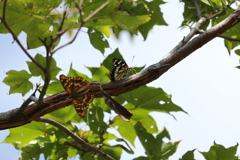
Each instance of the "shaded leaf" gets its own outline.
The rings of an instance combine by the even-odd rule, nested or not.
[[[183,158],[178,159],[181,160],[195,160],[194,157],[194,151],[196,150],[191,150],[193,151],[189,151],[185,153],[182,157]]]
[[[91,43],[93,47],[97,49],[102,53],[106,52],[105,51],[105,48],[109,48],[109,46],[108,42],[104,37],[102,33],[98,31],[91,28],[89,28],[88,31],[89,38]]]
[[[164,131],[167,129],[164,129],[158,134],[156,140],[155,137],[153,135],[145,131],[147,130],[142,126],[142,124],[138,122],[134,127],[138,137],[146,152],[145,152],[148,157],[148,159],[152,160],[159,159],[166,159],[175,153],[179,142],[173,142],[165,143],[163,142],[163,138],[168,137],[168,132]],[[144,159],[142,156],[141,159]],[[160,136],[158,135],[161,134]]]
[[[229,160],[233,160],[237,159],[237,156],[235,156],[237,151],[238,144],[237,144],[234,146],[227,148],[224,147],[224,146],[214,143],[214,145],[212,145],[208,152],[200,152],[204,157],[207,160],[224,160],[228,159]]]

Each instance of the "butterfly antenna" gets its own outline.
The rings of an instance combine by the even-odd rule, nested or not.
[[[135,69],[133,67],[129,67],[131,68],[131,70],[130,74],[134,74],[137,73]],[[134,55],[131,62],[131,65],[129,66],[132,66],[132,63],[135,57]]]
[[[130,66],[132,66],[132,63],[135,57],[136,56],[133,56]]]

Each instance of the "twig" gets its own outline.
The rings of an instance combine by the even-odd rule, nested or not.
[[[180,43],[176,45],[170,52],[170,53],[174,53],[175,52],[180,48],[184,46],[193,36],[199,33],[200,28],[206,24],[207,20],[207,18],[203,17],[201,18],[200,18],[198,22],[197,22],[195,26],[190,28],[191,29],[189,34],[185,37],[184,37],[182,41],[178,42]],[[167,55],[165,57],[169,55],[167,53]]]
[[[129,121],[131,117],[133,114],[131,113],[124,107],[115,100],[103,90],[102,85],[100,85],[100,88],[103,98],[104,96],[105,102],[109,107],[125,121]]]
[[[64,145],[67,145],[72,147],[80,151],[84,152],[88,152],[91,150],[87,150],[83,148],[77,146],[78,143],[79,144],[77,141],[75,141],[71,143],[67,142],[65,142]],[[76,143],[77,143],[77,144],[76,144]]]
[[[27,51],[23,46],[13,31],[9,26],[7,22],[6,21],[6,10],[7,0],[4,1],[3,10],[2,17],[0,17],[0,19],[1,21],[10,33],[15,41],[16,41],[19,46],[23,51],[29,58],[30,60],[31,58],[32,62],[36,64],[40,69],[44,71],[45,69],[42,65],[37,62]]]
[[[17,118],[22,116],[22,115],[24,111],[33,100],[36,104],[38,101],[38,100],[35,96],[35,94],[39,87],[38,83],[36,86],[36,88],[33,94],[26,100],[25,100],[17,111],[16,113],[15,111],[14,117],[18,117]]]
[[[207,18],[209,19],[213,19],[214,18],[229,8],[230,8],[231,5],[237,1],[235,0],[234,0],[227,5],[220,11],[209,17]]]
[[[88,149],[89,149],[94,152],[97,153],[102,156],[109,160],[114,160],[114,158],[113,158],[107,154],[99,150],[97,147],[93,146],[86,142],[81,138],[76,135],[71,131],[70,130],[59,123],[51,119],[41,117],[35,120],[35,121],[48,123],[56,127],[57,127],[63,131],[68,135],[70,136],[82,145]]]
[[[229,37],[223,35],[219,35],[218,37],[231,41],[236,42],[240,42],[240,39],[237,39]]]
[[[72,40],[65,44],[52,51],[51,54],[53,54],[60,49],[74,42],[77,37],[79,32],[80,32],[81,29],[84,24],[85,23],[90,19],[101,10],[107,6],[110,2],[108,1],[104,3],[98,8],[89,15],[84,19],[82,19],[81,7],[77,5],[77,9],[78,8],[81,20],[82,21],[78,29],[76,34],[75,35]]]
[[[199,5],[198,0],[192,0],[192,1],[194,4],[196,8],[197,13],[199,20],[202,16],[201,11]]]

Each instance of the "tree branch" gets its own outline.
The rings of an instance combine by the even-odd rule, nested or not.
[[[229,8],[230,8],[231,5],[237,1],[235,0],[234,0],[227,5],[220,11],[216,13],[210,17],[208,17],[208,19],[212,19],[216,17],[225,11]]]
[[[233,38],[222,35],[217,36],[219,37],[230,41],[236,42],[240,42],[240,39]]]
[[[3,6],[3,10],[2,17],[0,17],[0,19],[1,21],[10,33],[15,41],[16,41],[19,46],[23,51],[29,58],[34,63],[42,70],[44,71],[45,69],[42,65],[37,62],[27,51],[23,46],[15,34],[6,21],[6,10],[7,0],[5,0]]]
[[[81,22],[76,34],[75,35],[72,40],[65,44],[52,51],[51,50],[51,54],[53,54],[57,51],[64,47],[65,47],[70,44],[74,42],[77,37],[79,32],[80,32],[81,29],[84,24],[85,23],[89,20],[96,14],[101,10],[107,6],[110,2],[108,1],[104,3],[98,8],[90,14],[84,19],[82,19],[81,6],[76,5],[79,11]]]
[[[93,146],[86,142],[81,138],[76,135],[71,131],[59,123],[53,120],[46,118],[42,117],[37,119],[34,121],[48,123],[60,129],[66,133],[66,134],[70,136],[78,142],[83,146],[92,151],[99,154],[100,155],[109,160],[114,160],[114,158],[113,158],[107,154],[99,150],[97,147]]]
[[[240,7],[221,22],[193,39],[183,46],[178,49],[174,49],[167,54],[161,61],[148,67],[142,71],[131,76],[118,81],[102,83],[98,82],[90,82],[88,87],[85,87],[87,91],[89,88],[89,93],[95,96],[95,98],[99,98],[103,96],[100,89],[100,85],[102,85],[102,89],[110,96],[117,95],[133,90],[154,80],[158,78],[163,74],[169,69],[178,63],[191,54],[199,48],[206,44],[213,39],[217,37],[240,22]],[[14,109],[4,113],[0,113],[0,129],[4,129],[14,127],[28,123],[46,114],[58,109],[72,104],[72,100],[67,98],[69,97],[68,93],[64,91],[51,96],[44,99],[44,103],[40,105],[35,103],[29,106],[24,110],[24,114],[27,116],[27,120],[17,121],[17,122],[12,119],[11,115],[19,109]]]
[[[194,4],[196,8],[197,14],[199,19],[202,18],[201,10],[199,5],[198,0],[192,0],[192,1]]]

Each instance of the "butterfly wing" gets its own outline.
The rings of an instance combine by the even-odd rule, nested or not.
[[[132,69],[128,67],[127,63],[119,59],[115,58],[113,60],[112,72],[111,70],[110,76],[110,80],[113,81],[119,80],[124,78],[131,70]]]
[[[90,84],[86,81],[81,81],[84,79],[81,77],[77,77],[75,78],[71,77],[67,77],[64,75],[60,75],[60,80],[64,89],[69,93],[71,98],[73,98],[72,100],[72,104],[73,104],[77,112],[80,117],[84,117],[85,115],[85,111],[88,107],[91,102],[92,102],[94,98],[95,97],[87,92],[90,90],[86,90],[86,87],[90,86],[88,85]]]
[[[89,94],[89,93],[86,94],[81,96],[73,99],[72,102],[74,106],[76,111],[80,117],[84,117],[85,116],[85,112],[88,108],[90,103],[93,101],[94,97],[94,96]]]
[[[81,91],[83,91],[82,95],[83,94],[86,94],[85,89],[89,84],[87,81],[81,81],[84,79],[81,77],[77,77],[75,78],[71,77],[67,77],[64,75],[60,75],[60,80],[62,84],[62,85],[65,90],[66,91],[73,96],[73,95],[77,94],[78,95],[80,94],[81,96]]]

